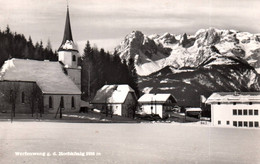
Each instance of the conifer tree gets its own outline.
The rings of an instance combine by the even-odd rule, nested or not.
[[[42,60],[46,59],[50,59],[54,61],[57,61],[57,53],[52,53],[54,52],[50,49],[49,51],[45,51],[45,47],[44,49],[42,45],[43,43],[41,41],[40,45],[38,42],[36,45],[33,45],[31,37],[29,37],[28,41],[24,36],[24,35],[11,32],[10,28],[11,27],[7,26],[5,31],[0,31],[0,66],[7,60],[12,58],[33,59]]]
[[[46,48],[48,51],[52,51],[52,46],[50,40],[48,39],[47,43]]]
[[[91,98],[91,85],[90,87],[91,82],[93,79],[91,78],[92,74],[91,73],[93,70],[93,51],[90,45],[89,41],[88,40],[84,49],[84,53],[81,60],[82,60],[81,67],[82,67],[81,76],[82,82],[81,80],[82,88],[82,93],[83,91],[82,99],[87,100],[90,96]]]
[[[138,83],[138,77],[134,63],[134,60],[131,58],[129,58],[128,65],[129,73],[130,73],[129,77],[130,75],[130,80],[129,85],[134,89],[137,96],[139,97],[140,92],[139,94]]]

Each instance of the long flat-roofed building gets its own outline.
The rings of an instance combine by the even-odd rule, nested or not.
[[[260,106],[260,92],[243,92],[239,93],[235,92],[221,92],[217,93],[213,93],[207,100],[206,103],[211,105],[211,118],[213,126],[240,127],[259,127],[260,118],[259,114]]]

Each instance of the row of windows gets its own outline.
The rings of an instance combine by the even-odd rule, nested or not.
[[[106,106],[102,105],[102,110],[105,109],[113,110],[111,109],[115,108],[117,111],[118,107],[119,106],[108,105]]]
[[[238,127],[259,127],[259,122],[257,121],[233,121],[233,126]],[[230,121],[226,121],[226,125],[230,125]],[[219,119],[218,124],[219,125],[221,125],[221,121]]]
[[[53,107],[53,100],[51,96],[49,96],[49,108],[52,109]],[[21,94],[21,103],[25,103],[25,94],[23,91]],[[64,99],[62,95],[60,102],[60,108],[64,108]],[[71,99],[71,108],[75,108],[75,101],[73,96]]]
[[[233,102],[233,105],[236,105],[237,103],[238,102]],[[254,103],[250,102],[247,104],[251,105]],[[221,105],[221,102],[216,103],[219,105]]]
[[[52,109],[53,107],[53,101],[52,96],[49,96],[49,109]],[[60,108],[63,109],[64,109],[64,100],[63,96],[61,96],[60,103]],[[71,108],[74,109],[75,107],[75,100],[73,96],[71,98]]]
[[[258,113],[259,113],[257,109],[252,110],[254,109],[233,109],[233,115],[258,115]]]
[[[251,121],[247,122],[249,121],[233,121],[233,126],[238,127],[259,127],[259,122],[257,121],[253,121],[255,122]]]

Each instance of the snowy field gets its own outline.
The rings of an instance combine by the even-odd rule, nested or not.
[[[256,129],[228,128],[215,128],[207,125],[191,124],[144,123],[138,124],[123,124],[81,123],[43,122],[11,122],[0,121],[0,163],[7,164],[11,163],[42,164],[48,164],[57,163],[61,164],[94,163],[116,163],[120,164],[127,163],[157,163],[155,164],[163,163],[200,163],[213,163],[217,164],[222,163],[233,164],[248,163],[260,163],[260,130]],[[74,153],[69,155],[68,151]],[[39,153],[33,155],[29,153]],[[81,153],[81,154],[75,154],[74,152]],[[22,153],[17,156],[16,153]],[[77,156],[82,154],[83,156]]]

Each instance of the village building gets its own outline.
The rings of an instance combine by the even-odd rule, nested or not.
[[[177,103],[176,99],[170,94],[145,94],[139,98],[138,101],[141,111],[147,114],[157,114],[162,118],[168,117],[168,112],[173,110],[173,108]]]
[[[198,117],[196,118],[200,119],[202,111],[203,110],[199,107],[189,107],[185,109],[185,116]]]
[[[93,104],[94,108],[98,108],[101,112],[106,113],[110,113],[121,116],[128,117],[133,117],[136,108],[137,102],[137,98],[135,93],[133,89],[128,85],[122,84],[124,85],[119,85],[115,84],[117,85],[105,85],[100,89],[97,92],[94,98],[91,103]]]
[[[212,124],[213,126],[238,127],[259,127],[260,115],[259,117],[260,103],[260,92],[243,92],[239,93],[235,92],[220,92],[218,93],[214,93],[207,99],[206,103],[211,105],[211,118]]]
[[[59,62],[43,61],[20,59],[11,59],[5,62],[0,73],[0,110],[5,112],[28,113],[56,113],[60,109],[64,112],[79,112],[81,100],[81,69],[78,65],[79,53],[73,41],[70,23],[69,10],[67,7],[67,13],[64,34],[62,43],[58,50]]]
[[[11,104],[9,100],[12,95],[15,102],[16,108],[16,113],[31,113],[31,103],[35,103],[34,107],[35,107],[34,111],[40,111],[40,108],[42,113],[55,113],[60,106],[65,112],[74,112],[79,111],[81,98],[81,92],[71,79],[64,73],[63,66],[59,62],[41,61],[34,60],[16,59],[12,59],[5,62],[2,68],[1,73],[1,79],[0,83],[1,93],[0,97],[1,105],[2,110],[11,110],[10,106]],[[40,104],[38,103],[43,102]]]

